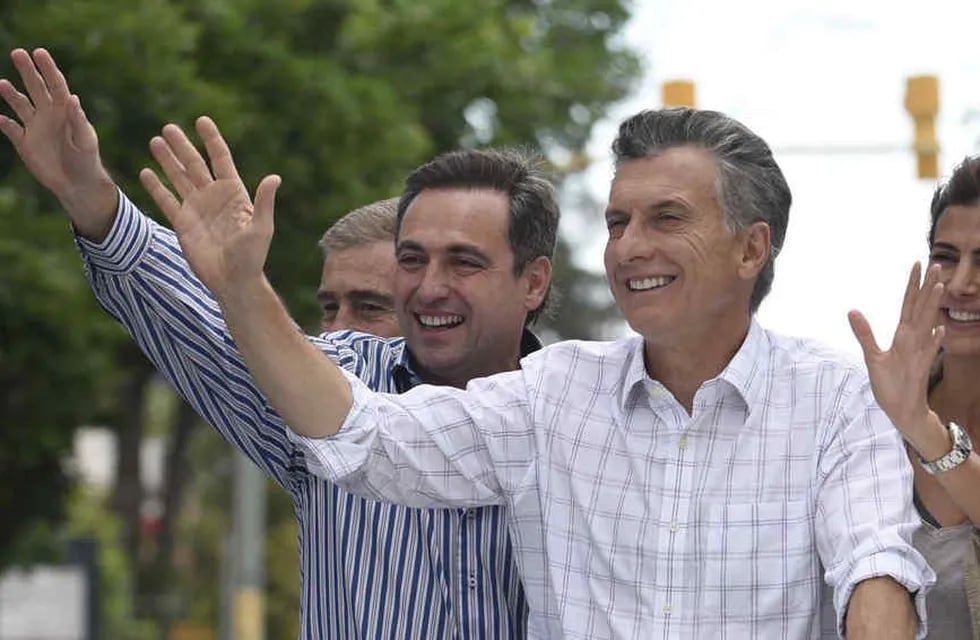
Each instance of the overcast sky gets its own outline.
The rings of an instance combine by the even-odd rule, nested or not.
[[[881,343],[888,344],[895,325],[906,274],[913,261],[925,257],[928,205],[935,182],[916,178],[914,155],[904,149],[912,141],[912,123],[903,106],[906,76],[927,73],[940,76],[941,112],[938,121],[941,171],[947,172],[966,154],[975,151],[980,133],[980,107],[980,2],[942,0],[906,4],[873,0],[751,0],[732,3],[716,0],[639,0],[624,38],[644,57],[646,74],[636,95],[621,105],[596,130],[589,154],[595,159],[585,178],[600,207],[605,205],[611,170],[608,147],[620,119],[642,108],[659,106],[661,82],[682,77],[696,82],[698,106],[727,112],[764,137],[772,146],[795,196],[785,248],[776,265],[775,287],[758,314],[764,325],[784,333],[815,337],[847,351],[858,352],[846,320],[846,311],[857,307],[867,314]],[[600,270],[603,236],[600,210],[589,211],[590,225],[575,215],[569,216],[563,230],[582,246],[578,254],[584,265]],[[793,153],[801,146],[835,149],[873,146],[893,149],[877,153]]]

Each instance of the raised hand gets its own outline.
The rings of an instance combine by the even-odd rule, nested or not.
[[[152,169],[143,169],[140,174],[141,182],[173,227],[190,266],[219,299],[236,293],[241,287],[263,281],[263,268],[273,233],[273,214],[275,194],[281,181],[277,175],[265,176],[256,190],[254,205],[238,173],[229,149],[214,122],[209,117],[199,117],[195,125],[209,157],[210,167],[182,130],[170,123],[150,143],[150,150],[177,194],[167,188]]]
[[[918,431],[928,424],[931,411],[927,401],[929,372],[942,340],[945,327],[938,325],[939,305],[944,287],[939,281],[939,267],[935,265],[929,268],[920,287],[921,267],[917,262],[911,270],[905,293],[899,321],[890,350],[881,351],[866,318],[858,311],[851,311],[848,315],[851,327],[862,349],[876,400],[892,421],[914,446],[920,435]]]
[[[83,112],[78,96],[70,93],[66,80],[49,53],[43,49],[35,49],[32,56],[22,48],[11,51],[11,57],[27,92],[26,97],[6,79],[0,79],[0,94],[20,121],[0,116],[0,130],[10,141],[28,169],[40,183],[54,194],[66,210],[80,234],[98,240],[107,232],[115,215],[118,191],[101,162],[97,134]]]

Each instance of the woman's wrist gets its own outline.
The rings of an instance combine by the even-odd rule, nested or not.
[[[907,441],[923,460],[930,462],[940,459],[951,451],[953,446],[948,430],[939,417],[934,411],[929,411],[925,419],[920,421],[905,432]]]

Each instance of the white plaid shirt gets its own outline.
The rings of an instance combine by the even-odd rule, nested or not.
[[[918,521],[911,503],[911,471],[899,435],[873,399],[864,369],[815,343],[778,336],[753,323],[745,341],[724,372],[698,389],[691,415],[645,370],[641,337],[610,343],[564,342],[524,358],[521,370],[473,381],[465,391],[424,386],[399,396],[375,395],[353,379],[355,406],[337,437],[325,439],[294,438],[308,449],[310,469],[358,493],[416,506],[505,504],[530,609],[529,638],[819,638],[822,577],[832,586],[838,629],[852,590],[862,579],[889,575],[915,594],[919,620],[924,622],[924,593],[935,579],[932,571],[908,541]]]

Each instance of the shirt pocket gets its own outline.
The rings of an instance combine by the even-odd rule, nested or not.
[[[725,621],[799,618],[816,611],[819,600],[820,570],[815,546],[813,521],[808,501],[781,501],[777,502],[710,504],[702,505],[698,530],[698,610],[707,617]]]

